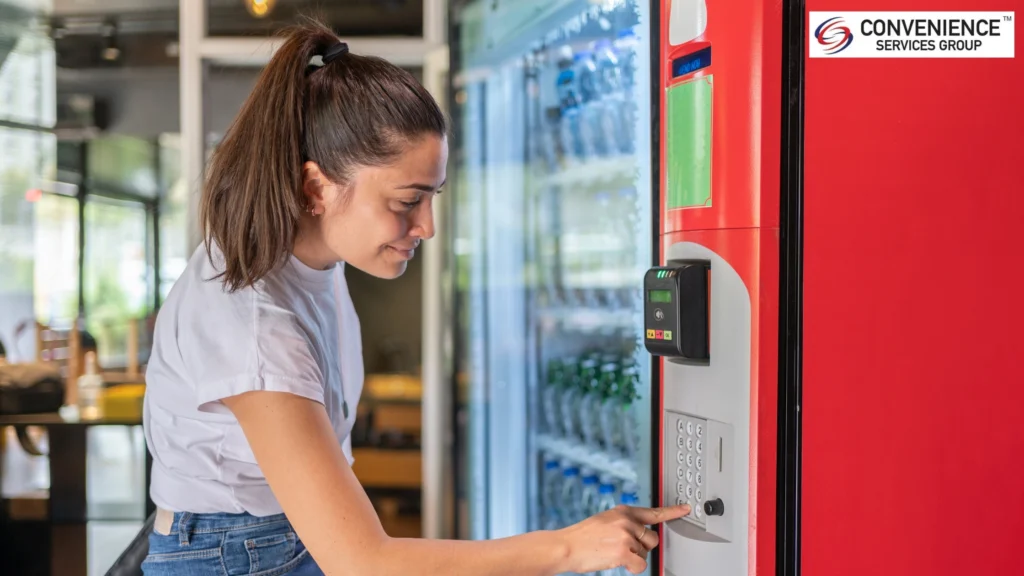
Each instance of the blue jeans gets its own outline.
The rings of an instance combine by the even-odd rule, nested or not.
[[[149,553],[142,565],[144,576],[323,576],[321,571],[284,515],[258,517],[247,514],[205,514],[175,513],[168,535],[153,531],[149,538]]]

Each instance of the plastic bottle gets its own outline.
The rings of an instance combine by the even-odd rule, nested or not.
[[[542,410],[546,432],[557,435],[562,434],[560,407],[560,397],[565,379],[565,370],[561,360],[553,359],[548,362],[546,379],[541,398]]]
[[[577,85],[575,64],[572,49],[567,45],[560,48],[557,62],[558,72],[556,79],[556,87],[561,115],[559,122],[559,138],[562,155],[567,163],[573,163],[581,158],[580,144],[578,140],[580,98]]]
[[[581,472],[581,501],[580,505],[581,519],[588,518],[597,512],[597,505],[599,498],[599,477],[596,472],[588,468],[584,468]]]
[[[621,69],[617,52],[611,41],[606,39],[595,42],[594,50],[599,92],[599,103],[596,107],[596,114],[594,118],[594,127],[597,132],[600,152],[607,156],[618,155],[621,151],[621,141],[627,134],[622,123],[622,108],[626,105],[622,88]]]
[[[600,386],[600,374],[597,361],[591,357],[581,362],[580,379],[580,385],[581,395],[579,403],[579,418],[581,437],[586,445],[600,449],[602,442],[600,431],[600,408],[603,395]]]
[[[601,116],[603,109],[600,95],[599,76],[593,53],[585,50],[575,56],[576,79],[580,99],[581,113],[579,121],[579,144],[583,158],[592,158],[597,156],[604,136],[599,129]]]
[[[619,380],[619,393],[621,401],[620,419],[621,423],[621,444],[625,455],[629,458],[634,458],[640,451],[640,434],[639,425],[633,404],[639,398],[637,387],[639,380],[639,373],[634,365],[623,370]]]
[[[559,466],[559,460],[554,455],[545,453],[543,463],[541,499],[543,526],[545,530],[554,530],[560,528],[560,515],[559,511],[560,491],[562,476]]]
[[[563,381],[560,394],[561,421],[560,425],[563,437],[574,442],[582,439],[579,421],[579,406],[581,398],[580,373],[580,365],[575,358],[566,360]]]
[[[559,509],[559,516],[563,527],[569,526],[579,522],[582,518],[580,511],[581,485],[578,465],[569,461],[562,461],[562,480],[560,488]]]
[[[637,79],[637,50],[639,43],[633,28],[621,30],[615,42],[620,68],[620,78],[623,97],[623,104],[619,112],[619,121],[623,131],[618,140],[620,152],[624,154],[633,154],[635,150],[635,136],[637,109],[637,95],[635,91]]]
[[[602,476],[598,486],[598,497],[594,507],[595,514],[612,509],[616,506],[616,500],[615,496],[616,488],[613,479],[607,476]]]
[[[84,420],[93,420],[101,417],[100,398],[103,388],[103,380],[98,371],[96,353],[91,351],[85,354],[85,373],[79,377],[77,382],[78,392],[78,405],[80,418]]]

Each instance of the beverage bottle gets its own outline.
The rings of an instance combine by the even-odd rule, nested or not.
[[[581,499],[580,510],[582,519],[588,518],[598,512],[597,505],[599,497],[599,477],[596,472],[588,468],[584,468],[581,472]]]
[[[617,51],[610,40],[605,39],[595,42],[594,49],[600,99],[595,120],[597,133],[599,137],[601,153],[608,156],[620,154],[620,141],[626,133],[622,124],[621,110],[625,104],[624,95],[622,89],[621,68]]]
[[[571,163],[580,159],[581,155],[577,138],[579,126],[579,112],[580,100],[576,78],[575,61],[571,47],[567,45],[560,48],[557,62],[558,72],[556,79],[556,88],[558,96],[560,113],[559,126],[559,138],[562,155],[567,163]]]
[[[600,377],[597,360],[589,358],[581,363],[580,385],[581,395],[579,403],[579,419],[581,436],[585,444],[592,447],[599,447],[601,443],[599,426],[600,420],[600,407],[602,394],[600,388]]]
[[[639,397],[637,386],[639,382],[639,373],[636,367],[632,366],[624,370],[619,379],[619,392],[621,400],[621,409],[620,416],[623,453],[630,458],[636,457],[640,449],[640,430],[634,403]]]
[[[559,513],[562,527],[569,526],[580,521],[581,517],[579,509],[581,493],[581,485],[578,466],[570,461],[562,461],[562,480],[560,488]]]
[[[599,143],[602,136],[598,129],[601,106],[597,67],[592,53],[584,50],[575,56],[575,77],[578,87],[580,105],[582,109],[579,121],[579,145],[583,158],[591,158],[597,155]]]
[[[78,395],[78,405],[80,417],[86,421],[101,418],[100,396],[103,388],[103,380],[98,371],[96,353],[91,351],[85,354],[85,372],[77,379]]]
[[[554,530],[560,528],[559,501],[560,497],[561,475],[558,459],[553,454],[544,454],[541,496],[543,526],[545,530]]]
[[[580,362],[575,359],[566,360],[560,395],[561,420],[560,425],[563,436],[569,440],[578,440],[582,438],[579,420],[579,407],[581,396]]]
[[[561,434],[560,395],[565,381],[565,369],[560,360],[553,359],[548,362],[547,375],[542,393],[541,403],[545,426],[545,430],[549,433],[556,435]]]
[[[615,454],[624,452],[622,445],[622,422],[621,417],[622,403],[619,388],[621,377],[604,382],[605,390],[600,410],[601,428],[605,450],[610,453]]]
[[[620,66],[621,87],[623,95],[623,103],[620,109],[620,123],[624,131],[618,139],[619,151],[624,154],[633,154],[635,150],[635,135],[637,111],[637,103],[635,90],[637,83],[637,49],[639,44],[634,30],[630,28],[620,32],[615,42]]]

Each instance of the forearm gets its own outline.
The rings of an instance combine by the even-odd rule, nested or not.
[[[414,574],[486,575],[523,574],[545,576],[561,573],[568,550],[560,533],[542,532],[484,542],[394,539],[386,535],[367,497],[344,457],[322,406],[294,396],[270,392],[258,392],[235,397],[226,402],[239,419],[262,470],[284,511],[322,570],[327,576]]]
[[[497,540],[473,541],[398,539],[387,539],[380,548],[379,557],[372,559],[372,569],[369,573],[382,576],[445,574],[451,576],[503,576],[508,575],[549,576],[563,572],[569,549],[554,532],[533,532],[526,534]]]

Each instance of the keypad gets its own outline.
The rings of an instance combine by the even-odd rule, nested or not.
[[[707,422],[701,419],[679,414],[675,423],[666,422],[666,429],[675,432],[674,444],[676,448],[676,482],[674,482],[675,494],[668,500],[690,504],[692,511],[684,520],[703,526],[707,523],[703,511],[704,498],[707,488],[704,484],[704,434]]]

